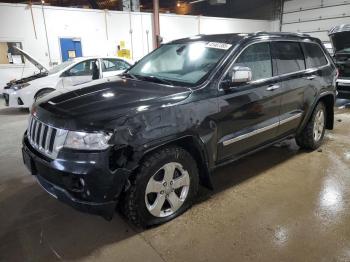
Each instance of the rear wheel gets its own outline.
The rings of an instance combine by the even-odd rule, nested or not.
[[[309,121],[302,132],[296,137],[296,141],[298,145],[302,148],[306,149],[313,150],[317,149],[322,144],[325,132],[326,122],[326,110],[324,105],[323,102],[319,102],[314,111]]]
[[[126,194],[123,205],[124,205],[123,212],[134,224],[145,227],[164,223],[178,216],[188,209],[192,204],[198,190],[198,169],[195,161],[189,153],[181,148],[177,147],[168,147],[155,152],[144,160],[138,173],[132,182],[131,188]]]

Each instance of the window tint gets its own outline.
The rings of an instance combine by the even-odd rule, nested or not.
[[[322,50],[319,45],[311,43],[302,43],[303,47],[304,47],[306,64],[307,68],[311,68],[323,66],[327,64],[328,63],[326,58]]]
[[[249,67],[252,72],[252,80],[257,80],[272,77],[272,68],[270,51],[270,47],[269,43],[260,43],[249,46],[245,49],[235,62],[234,66],[238,66]]]
[[[118,59],[103,59],[102,70],[104,72],[116,71],[121,70],[125,70],[130,67],[129,66],[129,65],[123,61]]]
[[[289,73],[300,71],[305,69],[305,65],[304,56],[301,49],[300,44],[296,42],[272,42],[272,56],[277,67],[277,71],[279,75]]]

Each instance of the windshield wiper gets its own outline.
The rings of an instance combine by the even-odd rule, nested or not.
[[[143,80],[148,81],[156,82],[164,84],[173,86],[173,83],[172,82],[155,76],[151,75],[150,76],[146,75],[135,75],[135,77],[136,77]]]

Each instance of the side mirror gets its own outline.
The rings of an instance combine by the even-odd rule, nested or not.
[[[60,77],[67,77],[71,76],[71,75],[68,69],[67,71],[63,72]]]
[[[250,68],[246,67],[238,66],[236,66],[231,69],[230,70],[228,74],[225,78],[221,84],[221,88],[226,90],[238,85],[250,82],[251,80],[252,82],[252,73]]]
[[[246,83],[252,81],[252,72],[250,68],[249,67],[235,66],[237,67],[232,67],[234,68],[230,71],[230,75],[231,83],[234,84],[239,84]]]

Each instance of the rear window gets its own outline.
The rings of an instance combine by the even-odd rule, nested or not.
[[[302,43],[303,47],[304,47],[306,64],[307,68],[308,68],[320,67],[325,65],[328,63],[323,51],[322,50],[318,44],[310,43]]]
[[[305,63],[304,56],[299,43],[297,42],[272,42],[272,56],[276,66],[277,66],[277,71],[279,75],[305,70]]]

